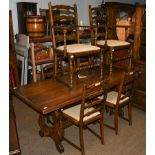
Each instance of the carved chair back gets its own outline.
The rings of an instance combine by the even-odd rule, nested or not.
[[[77,25],[78,25],[77,7],[75,3],[74,6],[64,5],[52,5],[50,2],[49,4],[50,20],[52,33],[53,47],[55,48],[60,45],[64,44],[65,45],[71,43],[79,43],[79,34]]]
[[[107,21],[106,10],[105,8],[100,6],[96,7],[91,7],[93,6],[89,5],[89,12],[90,26],[92,27],[91,31],[92,29],[91,35],[94,36],[95,40],[95,43],[93,44],[96,44],[96,41],[99,40],[104,39],[106,42],[107,38]],[[93,31],[95,28],[95,34]]]

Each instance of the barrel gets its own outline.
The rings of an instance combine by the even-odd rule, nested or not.
[[[46,34],[43,33],[45,32],[44,25],[44,17],[42,16],[38,16],[39,15],[35,16],[27,16],[26,22],[27,34],[29,37],[34,37],[32,38],[38,37],[42,37]]]

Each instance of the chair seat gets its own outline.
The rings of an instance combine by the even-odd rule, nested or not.
[[[63,111],[64,114],[66,114],[71,117],[78,121],[80,120],[80,112],[81,104],[78,104],[78,105],[68,108],[64,110]],[[83,121],[85,121],[91,118],[100,114],[100,112],[95,112],[97,113],[93,113],[92,115],[86,117],[85,116]],[[91,111],[95,108],[92,107],[90,108],[85,110],[85,113],[89,111]]]
[[[107,98],[106,101],[112,103],[112,104],[116,104],[117,100],[118,92],[114,91],[112,91],[107,94]],[[120,104],[125,101],[129,100],[129,97],[127,97],[125,98],[121,100],[120,100],[119,104]],[[103,99],[103,95],[97,98]],[[121,98],[122,97],[125,95],[121,94]]]
[[[67,53],[80,53],[88,51],[88,52],[91,51],[89,52],[94,51],[98,51],[101,49],[99,47],[90,45],[88,44],[70,44],[72,45],[67,45]],[[57,49],[57,50],[64,51],[64,46],[59,46]]]
[[[108,47],[112,47],[125,46],[130,45],[130,43],[125,41],[115,40],[107,40],[107,43]],[[105,40],[99,40],[98,42],[97,40],[97,45],[102,46],[106,45],[105,44]]]

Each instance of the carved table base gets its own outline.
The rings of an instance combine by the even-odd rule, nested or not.
[[[64,148],[62,144],[61,145],[62,138],[63,140],[64,131],[61,125],[61,122],[60,115],[59,111],[55,111],[50,114],[50,115],[52,118],[52,126],[48,126],[47,123],[45,123],[48,117],[40,114],[39,117],[39,121],[38,121],[40,128],[39,135],[42,137],[50,137],[54,140],[56,147],[59,153],[60,151],[60,153],[64,152]]]

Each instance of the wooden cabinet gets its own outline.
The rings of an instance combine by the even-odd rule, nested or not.
[[[126,15],[126,14],[123,13],[127,13],[127,16],[128,17],[121,17],[124,18],[132,17],[134,13],[135,9],[135,5],[123,3],[115,2],[106,2],[105,5],[107,12],[108,24],[107,22],[108,26],[108,38],[113,39],[117,39],[116,30],[116,18],[120,18],[120,15]],[[123,14],[120,14],[121,13]]]
[[[136,60],[135,63],[135,68],[138,69],[140,74],[139,74],[138,78],[135,83],[134,86],[133,101],[133,105],[143,110],[146,110],[146,65],[145,61]]]
[[[135,68],[139,70],[140,74],[134,86],[134,90],[133,103],[135,106],[144,110],[146,109],[146,14],[145,5],[137,4],[135,5],[122,3],[114,2],[106,2],[105,5],[102,6],[106,8],[106,10],[108,17],[108,34],[108,38],[113,39],[117,39],[116,30],[116,18],[119,18],[120,14],[124,12],[126,12],[127,17],[125,18],[131,17],[134,15],[135,17],[134,30],[133,37],[134,35],[133,44],[133,52],[134,64]],[[125,66],[125,62],[121,62],[120,66]],[[115,57],[121,56],[121,53],[117,53]],[[124,54],[124,51],[120,51],[123,52]]]
[[[135,106],[144,110],[146,110],[146,14],[145,5],[137,5],[136,8],[136,17],[135,26],[134,41],[134,45],[133,50],[135,62],[134,63],[135,68],[139,70],[140,74],[136,82],[135,81],[134,90],[133,103]]]
[[[26,17],[30,15],[37,15],[37,3],[24,2],[20,2],[18,3],[17,4],[17,9],[18,19],[18,23],[19,33],[22,34],[26,34]]]

